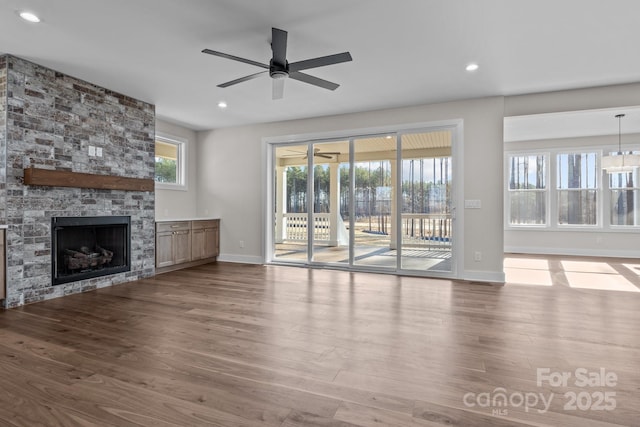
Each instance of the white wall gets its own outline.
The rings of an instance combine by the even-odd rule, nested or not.
[[[506,97],[498,97],[315,118],[310,119],[227,128],[198,132],[196,141],[193,131],[159,121],[156,128],[160,131],[190,139],[189,192],[157,191],[156,210],[157,218],[204,216],[221,218],[221,260],[259,263],[264,260],[263,246],[265,215],[263,211],[264,181],[267,175],[263,153],[263,138],[342,131],[436,121],[464,119],[464,199],[481,199],[483,209],[458,211],[464,215],[463,251],[459,272],[460,279],[499,280],[503,277],[502,263],[504,246],[513,249],[528,247],[540,252],[561,253],[568,247],[581,248],[588,252],[596,248],[600,255],[614,255],[635,250],[635,235],[609,232],[596,233],[552,232],[531,233],[522,231],[504,231],[503,212],[503,117],[533,114],[640,105],[640,84],[614,86]],[[483,253],[482,262],[473,262],[473,255],[477,250]],[[244,249],[238,244],[244,242]]]
[[[567,254],[603,256],[625,256],[638,257],[640,254],[637,242],[640,235],[636,233],[613,232],[543,231],[544,232],[514,231],[507,230],[505,234],[505,250],[510,251],[536,253]],[[560,112],[623,107],[640,105],[640,83],[553,92],[505,97],[505,117]],[[552,145],[559,146],[576,146],[586,144],[600,144],[615,145],[617,139],[603,137],[603,139],[585,138],[578,140],[547,141],[536,143],[540,147]],[[508,143],[507,149],[520,146],[524,148],[533,141],[521,143]]]
[[[198,148],[196,132],[187,128],[157,119],[156,122],[156,133],[160,133],[181,138],[187,140],[187,191],[177,190],[156,189],[155,194],[155,206],[156,220],[165,219],[179,219],[196,217],[197,201],[197,164]]]
[[[504,277],[502,268],[503,254],[503,177],[502,172],[504,99],[499,97],[481,99],[359,113],[284,122],[220,129],[198,133],[198,153],[197,170],[198,192],[197,215],[210,215],[221,218],[221,260],[259,263],[264,260],[263,243],[265,216],[263,209],[264,180],[267,175],[263,154],[262,139],[268,137],[342,131],[398,125],[460,119],[464,120],[464,199],[478,199],[482,201],[482,208],[457,212],[464,216],[463,255],[459,276],[465,279],[502,281]],[[473,254],[476,250],[483,253],[482,262],[473,262]],[[246,244],[244,248],[238,247],[241,240]]]
[[[596,229],[587,231],[579,230],[537,229],[513,228],[506,227],[505,232],[505,252],[514,253],[604,256],[627,257],[640,257],[640,251],[640,232],[625,230]],[[513,142],[504,144],[506,153],[516,151],[533,152],[537,151],[546,152],[551,149],[580,149],[584,148],[606,152],[617,151],[618,138],[617,134],[607,136],[598,136]],[[635,141],[640,141],[640,135],[626,134],[622,140]],[[549,182],[549,187],[553,186],[554,182]]]
[[[551,92],[505,97],[505,117],[548,113],[610,108],[640,105],[640,83],[628,84]]]

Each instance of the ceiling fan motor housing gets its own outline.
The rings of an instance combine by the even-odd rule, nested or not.
[[[289,75],[289,65],[287,61],[284,65],[273,61],[271,58],[270,62],[269,73],[270,77],[274,79],[278,79],[287,78]]]

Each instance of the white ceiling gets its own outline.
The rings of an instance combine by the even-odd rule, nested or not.
[[[3,0],[0,4],[0,50],[155,104],[158,117],[198,130],[253,123],[277,121],[495,95],[508,95],[640,81],[640,57],[638,53],[640,0],[319,0],[56,0]],[[270,59],[271,26],[289,31],[288,61],[292,62],[349,50],[354,61],[307,71],[311,74],[341,84],[335,93],[288,79],[283,100],[271,101],[271,83],[267,76],[224,89],[215,85],[259,71],[256,67],[200,53],[204,47],[266,63]],[[41,24],[30,24],[19,19],[16,11],[28,9],[41,16]],[[479,62],[480,70],[470,73],[463,69],[468,62]],[[225,111],[216,106],[221,99],[230,105]]]

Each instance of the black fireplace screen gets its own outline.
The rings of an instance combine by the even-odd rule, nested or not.
[[[52,284],[55,285],[128,271],[130,270],[130,216],[106,216],[104,217],[52,217]]]

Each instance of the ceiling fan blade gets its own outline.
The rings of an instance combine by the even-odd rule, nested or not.
[[[208,54],[220,57],[237,61],[267,69],[269,69],[269,65],[265,64],[255,61],[220,52],[214,51],[209,49],[205,49],[201,52]]]
[[[263,75],[267,74],[267,71],[263,71],[243,77],[224,83],[217,85],[218,87],[223,88],[224,88],[240,83],[250,80],[254,79]]]
[[[297,72],[290,72],[289,78],[320,87],[330,90],[335,90],[341,85],[325,80],[303,73],[295,71]]]
[[[284,89],[284,85],[285,79],[272,79],[272,99],[275,100],[282,99],[283,97]]]
[[[315,153],[317,154],[313,154],[317,157],[319,157],[327,159],[332,159],[332,156],[328,155],[327,155],[324,153]]]
[[[337,54],[331,55],[309,59],[307,60],[299,61],[289,64],[289,71],[292,72],[335,64],[352,61],[352,58],[349,52],[344,52]]]
[[[299,151],[288,149],[284,150],[291,153],[294,153],[292,154],[284,154],[279,157],[283,157],[288,158],[293,158],[298,157],[296,158],[301,158],[307,154],[307,151]]]
[[[286,65],[287,37],[288,33],[286,31],[275,28],[272,28],[272,40],[271,44],[273,55],[273,62],[282,65]]]

